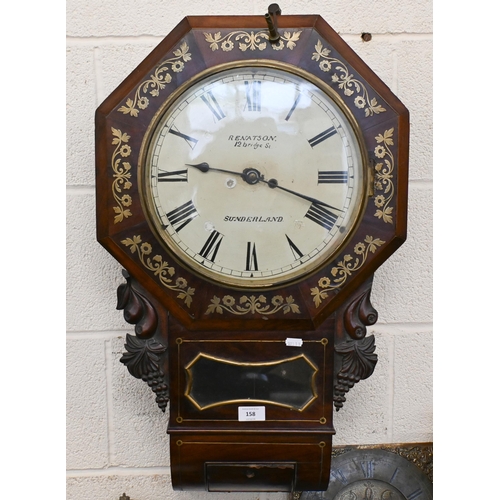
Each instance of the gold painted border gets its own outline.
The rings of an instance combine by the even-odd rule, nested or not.
[[[264,404],[271,404],[277,406],[282,407],[301,412],[312,404],[318,397],[315,380],[319,370],[315,364],[306,356],[302,354],[293,357],[280,360],[264,362],[237,362],[199,352],[193,360],[184,367],[187,374],[187,385],[184,395],[200,411],[230,404],[242,403],[249,404],[259,403]],[[193,378],[191,369],[198,360],[202,357],[208,359],[219,362],[236,366],[270,366],[293,361],[302,358],[310,365],[314,372],[311,378],[311,388],[312,397],[300,408],[269,400],[253,399],[246,399],[226,400],[205,406],[202,406],[189,394],[192,388]]]
[[[318,280],[318,287],[310,288],[316,308],[328,297],[328,293],[337,289],[343,286],[348,277],[355,272],[359,271],[366,261],[369,253],[374,253],[386,242],[379,239],[366,235],[364,242],[359,242],[354,246],[353,250],[357,257],[353,257],[350,253],[345,254],[342,260],[337,265],[332,268],[330,273],[334,282],[328,277],[323,277]]]
[[[149,105],[150,101],[147,95],[151,97],[158,97],[160,93],[172,80],[172,76],[169,72],[169,69],[175,73],[182,72],[185,66],[185,63],[191,60],[191,53],[189,53],[189,47],[187,43],[183,42],[178,50],[173,51],[174,57],[161,62],[156,68],[150,78],[142,82],[138,87],[134,95],[133,99],[128,98],[125,104],[118,108],[119,112],[132,117],[137,117],[141,109],[146,109]]]
[[[240,51],[244,52],[248,50],[258,50],[262,51],[266,49],[269,39],[269,31],[260,31],[256,33],[252,31],[237,30],[222,36],[220,31],[216,33],[212,33],[204,32],[205,40],[209,44],[212,51],[219,51],[219,43],[221,49],[226,52],[232,51],[235,47],[232,37],[238,43],[238,47]],[[298,31],[285,31],[281,37],[279,43],[270,43],[271,47],[275,50],[283,50],[285,47],[290,50],[293,50],[299,40],[302,30]]]
[[[195,288],[189,287],[185,278],[177,277],[174,284],[173,278],[176,272],[175,268],[169,265],[168,261],[163,261],[163,257],[157,254],[151,258],[148,256],[152,253],[152,248],[151,244],[147,242],[143,242],[140,236],[136,235],[131,238],[126,238],[120,242],[128,248],[132,254],[137,253],[141,264],[148,270],[154,273],[159,279],[161,284],[165,287],[174,292],[179,292],[177,298],[181,300],[190,308],[195,291]]]
[[[325,72],[331,72],[333,63],[334,68],[338,73],[334,72],[331,78],[332,84],[337,84],[339,88],[345,95],[349,97],[356,93],[354,100],[354,104],[357,108],[365,110],[365,117],[372,116],[387,111],[377,101],[374,97],[370,98],[367,88],[360,80],[355,79],[353,75],[349,73],[348,66],[338,59],[329,56],[331,50],[324,47],[319,39],[315,46],[316,52],[313,52],[312,59],[318,62],[319,68]]]
[[[390,147],[394,145],[393,137],[394,127],[376,136],[375,139],[378,144],[374,150],[375,157],[382,161],[375,163],[375,178],[374,189],[380,194],[376,194],[373,201],[377,209],[374,215],[386,223],[393,224],[393,213],[394,207],[390,206],[395,193],[395,187],[393,181],[393,176],[395,162],[394,155]]]
[[[113,171],[113,182],[111,186],[113,197],[117,204],[113,208],[115,213],[114,224],[120,223],[126,218],[130,217],[132,213],[129,207],[132,205],[132,197],[128,194],[123,194],[121,190],[128,190],[132,187],[131,178],[131,171],[132,167],[129,161],[122,161],[131,155],[132,150],[128,143],[130,139],[130,135],[118,129],[111,127],[111,132],[113,137],[112,144],[116,146],[112,154],[111,163]]]
[[[239,304],[236,304],[236,299],[230,295],[225,295],[221,300],[219,296],[215,296],[211,299],[211,303],[204,314],[211,314],[215,312],[221,314],[226,311],[236,315],[257,314],[270,315],[282,311],[284,315],[290,313],[300,314],[300,309],[292,295],[285,298],[279,294],[271,298],[271,304],[267,304],[267,298],[262,295],[257,296],[251,295],[252,296],[242,295],[239,299]],[[273,308],[270,308],[272,304]]]

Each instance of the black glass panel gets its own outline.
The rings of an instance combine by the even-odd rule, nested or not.
[[[313,364],[304,356],[268,363],[253,363],[249,364],[237,363],[200,354],[187,369],[190,376],[187,395],[202,409],[211,406],[233,401],[257,401],[273,403],[299,409],[305,407],[315,396],[313,377],[317,370]]]

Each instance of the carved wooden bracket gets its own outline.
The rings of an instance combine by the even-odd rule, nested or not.
[[[346,400],[345,395],[356,383],[367,378],[372,375],[379,357],[375,354],[375,339],[373,335],[366,337],[367,327],[376,323],[379,315],[370,302],[372,279],[369,279],[348,304],[344,311],[342,319],[339,318],[340,326],[340,336],[337,335],[334,349],[340,364],[340,369],[335,369],[334,382],[334,390],[333,401],[337,412]]]
[[[124,311],[124,319],[131,324],[135,324],[136,337],[127,333],[125,347],[126,351],[120,360],[127,368],[131,375],[146,382],[156,395],[156,402],[164,413],[169,400],[168,379],[165,370],[167,355],[167,348],[153,337],[158,329],[159,321],[157,312],[151,301],[138,291],[129,274],[123,270],[126,283],[120,285],[117,290],[118,300],[117,309]]]
[[[346,309],[344,313],[344,323],[345,329],[352,339],[359,340],[363,339],[368,331],[366,327],[375,324],[378,319],[378,314],[370,302],[371,286],[370,282],[370,288],[362,293],[354,299]]]
[[[162,369],[162,359],[167,350],[167,348],[153,339],[142,340],[127,333],[126,338],[125,348],[128,352],[124,353],[120,361],[127,366],[129,373],[136,378],[141,379],[148,384],[156,395],[156,402],[164,413],[169,400],[168,380]]]
[[[358,382],[371,376],[373,372],[378,359],[377,355],[374,354],[375,348],[375,339],[373,335],[360,340],[353,340],[347,341],[335,347],[335,351],[342,356],[342,367],[337,376],[337,383],[334,384],[334,404],[337,412],[341,408],[346,400],[344,395]]]
[[[158,324],[158,316],[155,309],[149,299],[137,291],[137,290],[132,284],[132,279],[125,269],[122,273],[126,280],[126,283],[120,285],[117,290],[117,295],[118,299],[117,306],[117,310],[123,310],[124,320],[131,324],[135,324],[135,332],[137,336],[144,339],[151,338],[156,331]]]

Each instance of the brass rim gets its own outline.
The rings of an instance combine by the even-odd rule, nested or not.
[[[317,77],[302,69],[287,63],[271,60],[255,59],[253,60],[224,63],[204,70],[182,84],[162,103],[146,129],[139,153],[138,164],[138,185],[140,201],[146,215],[147,223],[159,242],[163,244],[177,263],[187,266],[194,274],[215,284],[238,290],[271,290],[298,282],[313,274],[320,268],[332,262],[346,246],[360,224],[368,199],[369,160],[361,129],[354,116],[337,92]],[[353,217],[353,222],[333,251],[326,253],[324,257],[314,261],[310,266],[302,266],[297,270],[282,277],[278,276],[250,279],[226,275],[202,266],[189,256],[180,250],[176,242],[167,234],[159,229],[160,224],[151,200],[150,186],[146,179],[150,169],[151,145],[159,128],[169,110],[182,94],[193,85],[209,77],[225,71],[240,68],[266,68],[278,70],[297,76],[309,82],[325,93],[338,107],[350,126],[356,140],[360,156],[360,165],[362,172],[362,187],[359,201]]]

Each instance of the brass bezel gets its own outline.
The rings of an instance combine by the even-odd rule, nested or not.
[[[302,281],[322,267],[333,261],[344,249],[359,226],[368,201],[369,193],[369,159],[367,150],[359,124],[351,111],[336,91],[313,74],[289,63],[265,59],[252,59],[235,61],[221,64],[205,69],[182,84],[170,94],[157,111],[146,129],[139,153],[138,164],[138,187],[140,200],[145,214],[148,225],[157,239],[167,250],[178,264],[185,266],[194,274],[217,285],[237,290],[271,290]],[[362,179],[361,200],[354,217],[355,221],[332,253],[316,260],[309,266],[300,267],[296,273],[288,274],[283,280],[278,276],[254,280],[246,278],[233,277],[218,272],[199,264],[189,256],[179,251],[178,245],[158,229],[156,221],[157,217],[151,200],[151,196],[147,196],[148,187],[145,177],[151,154],[150,145],[160,122],[169,109],[186,90],[194,84],[208,77],[227,70],[246,67],[254,68],[259,67],[279,70],[290,73],[310,82],[326,94],[338,106],[353,130],[361,156]]]

